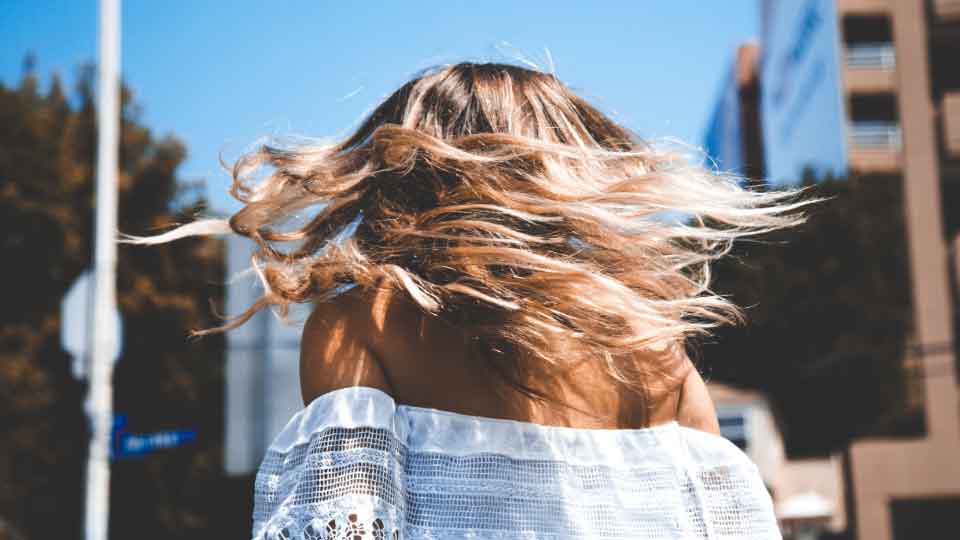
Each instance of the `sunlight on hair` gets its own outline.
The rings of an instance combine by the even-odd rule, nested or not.
[[[718,325],[740,323],[743,314],[731,301],[710,291],[710,263],[727,254],[735,240],[803,223],[801,208],[817,200],[798,198],[802,190],[769,191],[745,187],[740,178],[705,166],[702,151],[675,140],[643,141],[568,89],[556,76],[552,56],[546,51],[549,73],[527,58],[517,60],[525,65],[461,63],[425,70],[384,100],[356,129],[339,140],[272,138],[233,162],[231,194],[245,205],[228,220],[202,220],[154,237],[124,237],[129,243],[152,244],[200,234],[222,234],[231,229],[256,243],[250,261],[265,290],[262,299],[227,324],[200,333],[221,331],[241,325],[257,310],[272,306],[284,316],[290,304],[328,300],[348,288],[399,290],[429,314],[448,319],[497,354],[507,346],[539,361],[560,365],[588,358],[601,363],[613,378],[634,386],[642,383],[625,362],[638,353],[667,355],[689,337],[708,333]]]

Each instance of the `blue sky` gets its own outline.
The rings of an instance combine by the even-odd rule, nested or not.
[[[737,44],[758,37],[758,8],[755,0],[699,1],[695,0],[599,1],[483,1],[360,2],[129,0],[122,7],[122,64],[124,77],[144,109],[143,121],[158,135],[174,134],[186,143],[189,155],[179,172],[183,179],[206,178],[214,207],[224,212],[237,208],[226,193],[229,180],[216,161],[220,149],[231,159],[266,134],[321,136],[343,134],[373,106],[422,67],[465,60],[514,61],[521,56],[545,66],[551,57],[558,77],[616,119],[648,138],[674,137],[700,146],[703,129]],[[93,0],[0,0],[4,13],[0,20],[0,81],[11,86],[20,79],[23,54],[33,50],[44,82],[56,71],[70,84],[78,64],[96,57],[97,2]]]

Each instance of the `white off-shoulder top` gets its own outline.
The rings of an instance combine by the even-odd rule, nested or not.
[[[368,387],[351,387],[323,394],[294,416],[270,446],[256,476],[253,538],[274,540],[461,539],[710,539],[750,540],[781,539],[770,498],[756,467],[740,449],[722,437],[680,426],[677,422],[641,429],[579,429],[481,417],[398,404],[386,393]]]

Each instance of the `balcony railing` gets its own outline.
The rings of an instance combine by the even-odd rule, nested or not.
[[[852,69],[870,69],[893,70],[895,66],[895,51],[894,46],[890,43],[870,43],[868,44],[851,44],[847,46],[845,54],[845,62],[848,67]]]
[[[855,148],[876,149],[888,149],[892,150],[900,148],[902,140],[900,127],[897,123],[883,122],[856,122],[849,125],[848,135],[848,139],[851,146]]]

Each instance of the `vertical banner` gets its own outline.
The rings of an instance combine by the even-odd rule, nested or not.
[[[762,13],[761,105],[767,174],[771,183],[777,185],[798,181],[807,169],[819,177],[828,174],[842,176],[847,174],[846,122],[841,81],[840,40],[835,0],[765,0]]]

